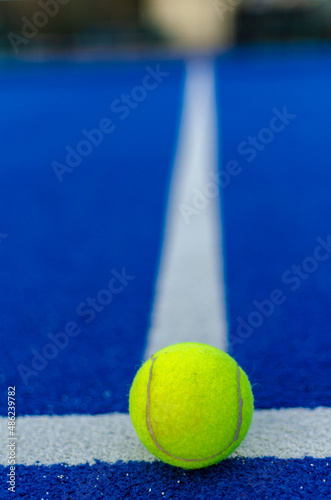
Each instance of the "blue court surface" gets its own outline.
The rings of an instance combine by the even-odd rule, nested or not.
[[[261,499],[331,498],[331,181],[329,132],[331,124],[331,49],[330,45],[240,47],[212,59],[143,59],[132,62],[0,62],[1,125],[0,210],[0,282],[1,478],[0,498],[61,499]],[[193,321],[192,339],[224,347],[248,374],[254,390],[255,414],[252,429],[235,455],[209,468],[189,472],[157,461],[142,447],[132,429],[128,414],[128,393],[135,374],[150,346],[183,341],[181,325]],[[188,298],[194,288],[179,268],[163,264],[174,237],[189,226],[193,244],[183,248],[190,262],[190,251],[203,239],[194,267],[209,269],[208,239],[200,230],[212,207],[218,218],[211,219],[216,245],[214,273],[200,287],[208,300],[192,308],[191,315],[178,302],[176,311],[168,308],[160,336],[153,311],[168,300],[162,289],[168,270]],[[208,196],[205,181],[187,181],[186,219],[176,196],[180,166],[188,175],[195,158],[208,177],[214,163],[218,196]],[[15,387],[16,429],[16,493],[8,491],[8,387]],[[185,140],[190,145],[190,127],[207,140],[191,161],[183,152]],[[210,327],[197,319],[201,313],[218,315],[217,307],[226,317]],[[212,104],[203,115],[197,110],[210,90]],[[215,135],[214,150],[208,141],[206,122]],[[189,88],[202,90],[195,98],[189,97]],[[210,291],[216,282],[219,296]]]

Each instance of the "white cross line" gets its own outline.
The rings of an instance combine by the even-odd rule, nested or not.
[[[155,461],[155,457],[148,452],[140,442],[134,431],[128,414],[114,414],[91,416],[83,415],[59,416],[32,416],[18,417],[16,421],[17,433],[17,442],[16,455],[18,464],[32,465],[39,461],[41,465],[50,465],[60,463],[75,465],[87,463],[91,464],[98,460],[113,463],[120,461]],[[283,459],[311,457],[316,458],[324,458],[331,457],[331,408],[306,409],[299,408],[295,409],[267,410],[255,410],[252,425],[245,440],[230,457],[274,457]],[[7,418],[0,417],[0,433],[2,441],[0,449],[0,465],[8,465],[7,440]]]

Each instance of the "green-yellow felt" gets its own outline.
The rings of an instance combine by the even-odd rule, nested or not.
[[[254,407],[251,386],[247,376],[232,357],[217,348],[201,343],[188,342],[169,346],[157,352],[141,366],[135,377],[131,388],[129,405],[131,420],[139,438],[151,453],[165,462],[186,469],[202,468],[216,463],[224,459],[235,450],[245,437],[251,424]]]

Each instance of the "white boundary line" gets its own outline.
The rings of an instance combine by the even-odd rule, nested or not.
[[[178,146],[171,183],[166,219],[165,234],[151,320],[151,324],[145,356],[147,358],[159,349],[174,343],[189,341],[203,342],[227,350],[227,328],[225,306],[225,295],[223,274],[219,196],[208,198],[206,206],[197,193],[202,191],[213,181],[210,173],[217,175],[218,164],[217,151],[217,124],[214,65],[212,61],[202,60],[188,63]],[[194,208],[197,212],[189,218],[189,223],[183,216],[180,209],[183,204]]]
[[[132,426],[129,415],[116,413],[108,415],[86,416],[82,415],[60,416],[26,416],[17,418],[17,464],[33,465],[39,461],[39,465],[50,465],[60,463],[75,465],[87,463],[92,464],[98,459],[112,464],[118,461],[154,461],[155,459],[139,441]],[[286,459],[303,457],[322,458],[331,457],[331,408],[266,410],[255,411],[252,426],[245,440],[232,456],[250,457],[269,456]],[[0,452],[0,465],[8,465],[7,459],[8,453],[7,442],[2,442]],[[0,433],[3,441],[7,441],[7,418],[0,417]]]

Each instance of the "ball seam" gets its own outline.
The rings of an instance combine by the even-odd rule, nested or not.
[[[170,453],[161,446],[158,442],[156,438],[151,424],[150,415],[150,390],[152,379],[153,368],[157,358],[153,354],[151,357],[152,362],[149,373],[149,378],[147,388],[147,397],[146,414],[147,426],[151,437],[154,443],[159,450],[168,456],[176,460],[188,462],[201,462],[216,458],[221,455],[227,450],[236,442],[239,437],[240,432],[242,424],[242,414],[243,400],[241,394],[240,380],[241,378],[240,368],[238,364],[236,364],[237,368],[238,397],[238,422],[235,435],[229,445],[220,452],[211,456],[205,458],[199,459],[189,459],[181,457],[178,457]]]

